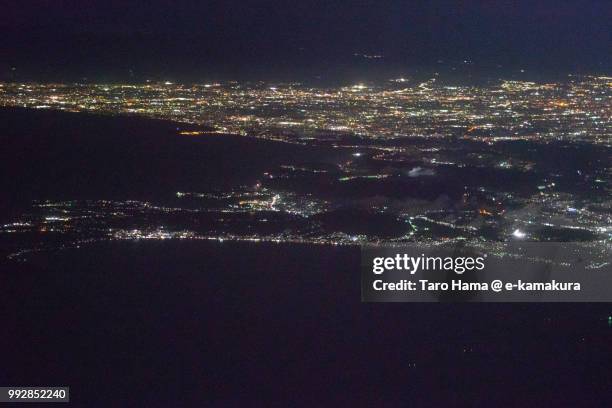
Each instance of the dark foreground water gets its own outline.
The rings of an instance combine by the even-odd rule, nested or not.
[[[359,252],[357,248],[295,245],[143,241],[107,243],[85,248],[38,254],[25,263],[3,262],[0,275],[2,335],[0,339],[0,385],[69,385],[73,406],[137,406],[347,406],[403,406],[444,404],[474,406],[604,406],[609,396],[612,330],[606,320],[611,307],[606,304],[369,304],[360,303]]]

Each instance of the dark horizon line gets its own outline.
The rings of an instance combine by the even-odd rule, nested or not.
[[[306,83],[328,83],[337,85],[361,83],[379,84],[383,82],[388,82],[401,78],[405,78],[407,83],[418,81],[434,77],[444,82],[489,82],[509,80],[517,80],[537,82],[552,81],[563,82],[563,79],[577,77],[612,77],[612,70],[585,70],[541,71],[537,72],[530,69],[521,69],[517,68],[500,73],[488,72],[456,72],[423,68],[413,68],[411,72],[381,72],[370,74],[360,74],[352,73],[344,75],[340,73],[328,75],[323,74],[297,75],[283,74],[270,76],[252,75],[238,75],[230,76],[209,74],[196,79],[194,75],[177,74],[121,75],[114,73],[93,76],[86,74],[51,75],[47,74],[39,75],[27,74],[20,77],[16,75],[0,75],[0,83],[68,84],[94,85],[99,84],[162,84],[169,81],[172,85],[196,85],[214,82],[225,84],[233,82],[244,83]]]

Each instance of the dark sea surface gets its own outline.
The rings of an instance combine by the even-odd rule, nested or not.
[[[0,385],[70,385],[72,405],[81,407],[336,406],[610,406],[612,330],[607,321],[612,309],[609,304],[406,304],[361,303],[359,247],[260,243],[136,240],[87,244],[74,248],[33,253],[24,261],[0,260]],[[351,150],[298,146],[235,136],[177,137],[177,124],[162,121],[0,108],[2,154],[1,159],[2,221],[14,219],[33,200],[105,199],[112,200],[162,200],[178,191],[209,191],[256,183],[264,170],[290,162],[333,163],[350,156]],[[354,223],[354,217],[330,212],[320,220],[330,226]],[[393,228],[382,218],[375,223],[385,230]]]
[[[99,244],[90,247],[36,255],[26,263],[3,263],[0,277],[3,332],[0,342],[0,383],[16,385],[69,385],[74,406],[315,406],[330,405],[385,406],[428,405],[445,402],[452,405],[513,406],[551,405],[598,406],[609,397],[612,330],[606,322],[609,304],[369,304],[360,302],[359,253],[357,248],[296,245],[141,241]]]
[[[265,170],[290,162],[304,162],[331,163],[341,156],[350,157],[350,152],[280,143],[232,135],[181,136],[178,131],[192,128],[188,125],[136,117],[113,117],[98,115],[13,108],[1,108],[0,113],[0,141],[2,148],[0,155],[0,184],[11,198],[2,204],[3,215],[17,214],[33,200],[105,199],[110,200],[152,200],[159,201],[180,191],[213,191],[254,184]]]

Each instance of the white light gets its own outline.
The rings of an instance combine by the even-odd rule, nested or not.
[[[359,152],[357,152],[352,154],[354,155],[352,156],[357,157],[359,157],[363,154]]]
[[[527,235],[526,233],[521,231],[522,230],[516,229],[512,234],[515,238],[522,239],[524,239]]]

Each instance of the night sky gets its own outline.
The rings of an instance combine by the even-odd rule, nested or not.
[[[562,0],[513,1],[507,0],[467,1],[382,1],[308,0],[300,1],[256,0],[170,1],[49,1],[4,2],[0,19],[2,38],[0,45],[0,79],[27,80],[140,80],[148,78],[184,80],[227,79],[297,79],[313,76],[371,75],[416,70],[442,70],[469,60],[473,71],[503,73],[523,68],[537,73],[608,72],[612,66],[611,39],[612,4],[607,0],[566,1]],[[356,54],[385,56],[375,60],[360,57]]]

